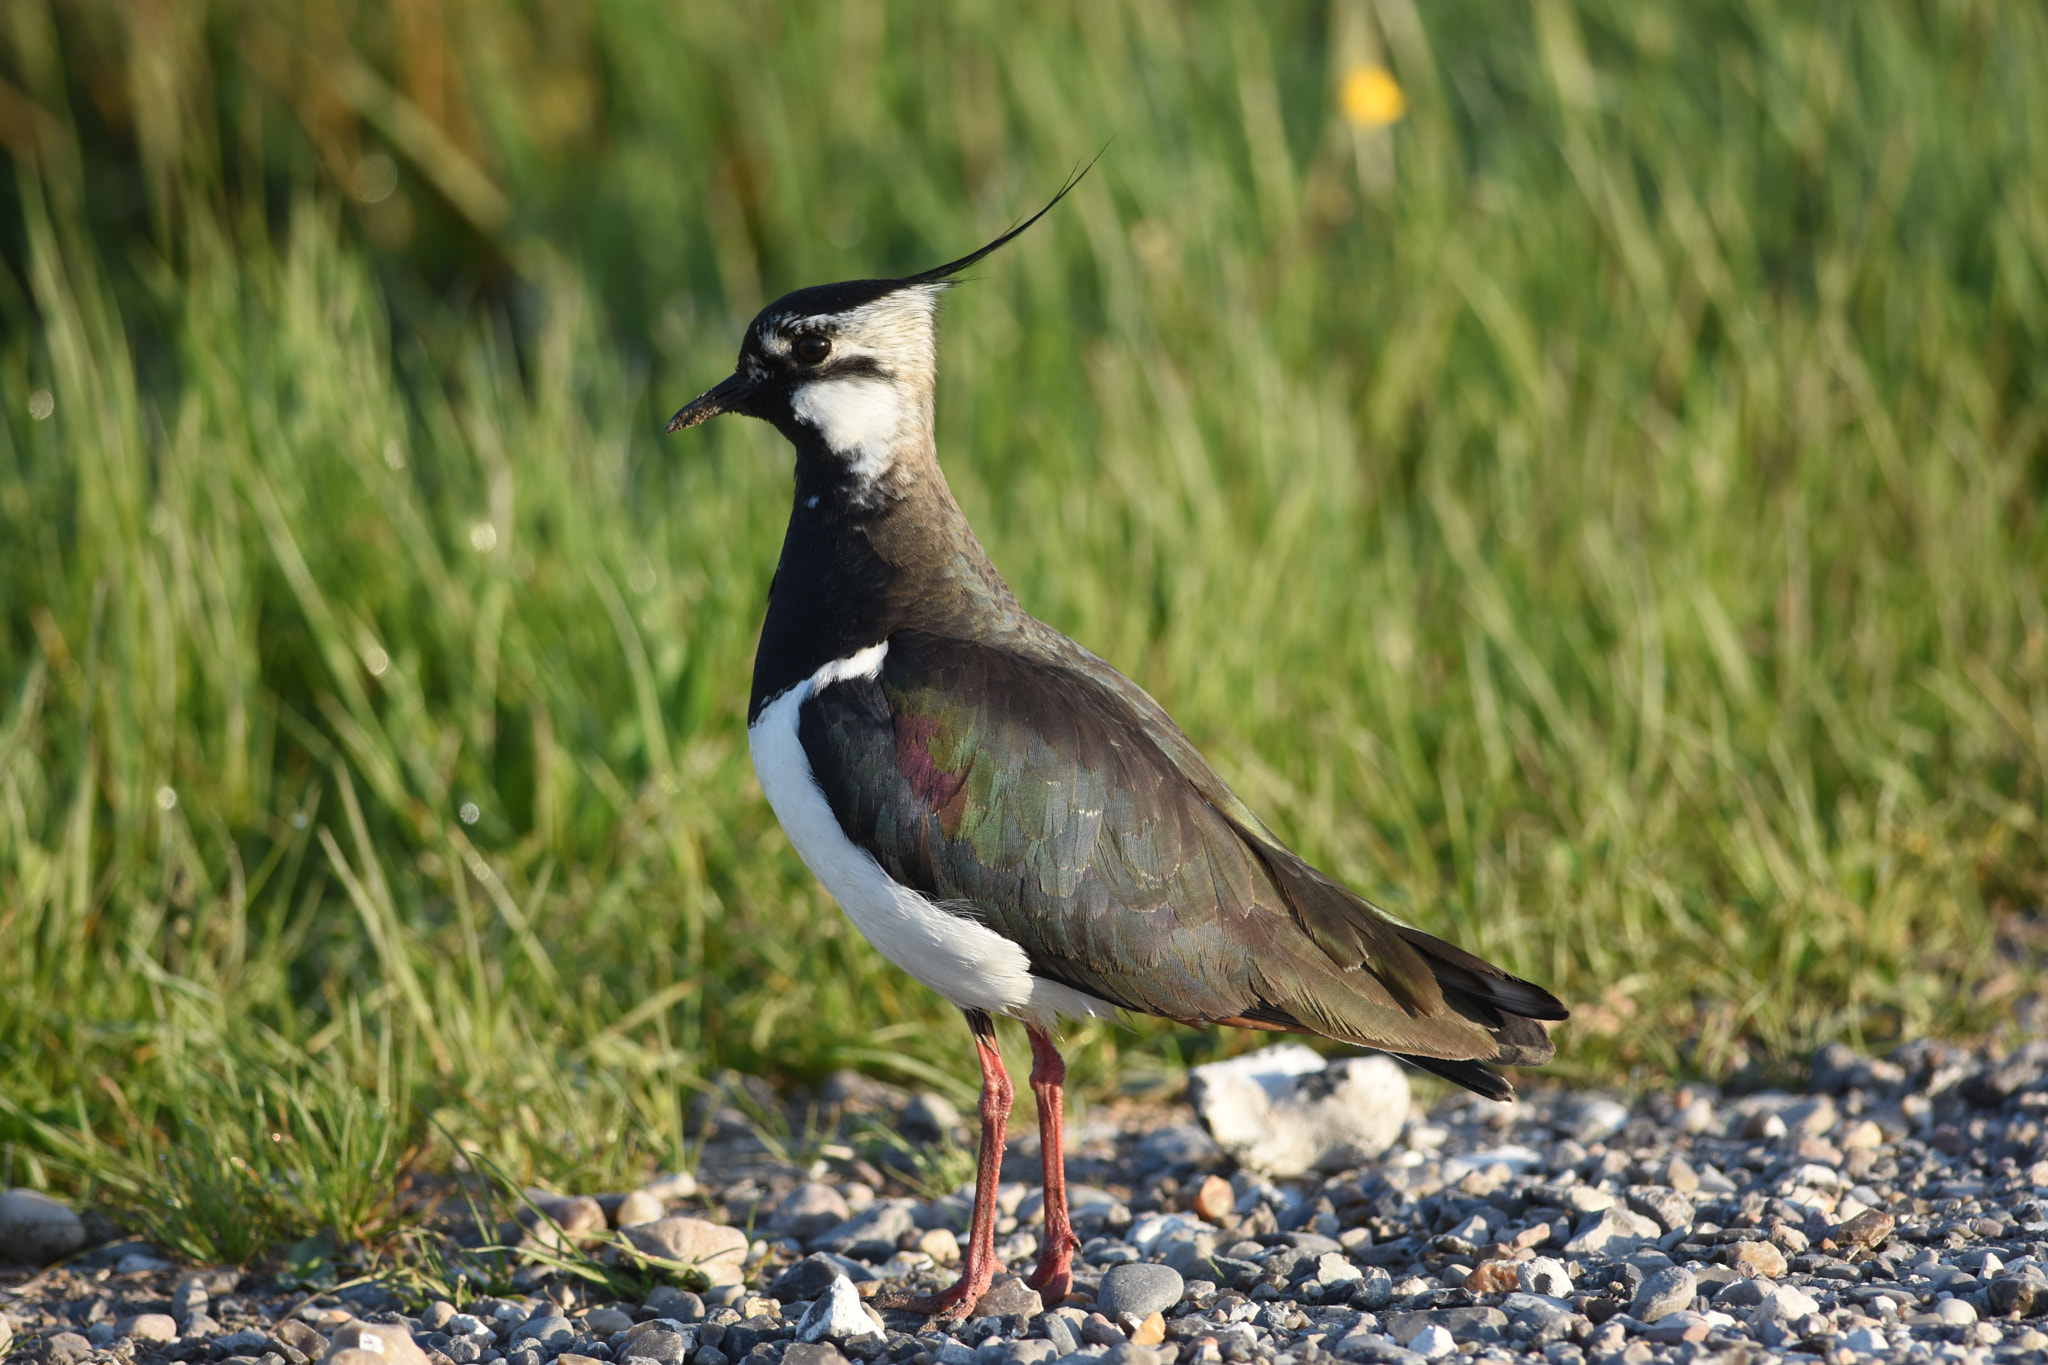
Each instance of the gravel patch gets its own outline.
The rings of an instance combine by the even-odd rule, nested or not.
[[[591,1302],[588,1287],[529,1266],[511,1297],[411,1306],[378,1284],[313,1295],[230,1270],[179,1268],[141,1243],[104,1244],[50,1269],[0,1272],[0,1352],[10,1360],[87,1365],[372,1365],[419,1357],[433,1365],[1141,1365],[1403,1365],[1432,1360],[1598,1365],[2038,1361],[2048,1352],[2048,1043],[1998,1057],[1917,1043],[1880,1059],[1824,1048],[1807,1091],[1723,1095],[1702,1086],[1622,1100],[1546,1089],[1511,1107],[1461,1100],[1406,1120],[1394,1145],[1364,1164],[1282,1179],[1241,1168],[1183,1110],[1137,1109],[1072,1133],[1078,1255],[1073,1298],[1049,1311],[1013,1276],[1001,1277],[976,1316],[951,1329],[877,1305],[879,1296],[943,1286],[969,1214],[967,1197],[909,1198],[899,1177],[837,1145],[803,1169],[730,1132],[707,1149],[700,1188],[680,1179],[587,1199],[533,1198],[549,1223],[507,1226],[507,1235],[576,1238],[630,1206],[647,1245],[700,1257],[723,1283],[700,1295],[664,1285],[640,1302]],[[1006,1263],[1027,1270],[1037,1249],[1036,1153],[1028,1133],[1008,1151],[997,1241]],[[851,1077],[842,1111],[900,1112],[908,1098]],[[916,1124],[958,1138],[946,1107],[924,1103]],[[33,1236],[71,1224],[34,1202]]]

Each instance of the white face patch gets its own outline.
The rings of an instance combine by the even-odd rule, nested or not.
[[[872,487],[894,465],[894,453],[900,442],[917,434],[919,411],[915,397],[891,381],[870,375],[813,381],[796,389],[791,400],[794,416],[819,430],[830,450],[847,461],[858,483]]]
[[[817,327],[831,340],[833,361],[866,360],[880,373],[854,373],[822,377],[797,386],[792,395],[792,415],[818,431],[831,451],[846,461],[858,486],[870,490],[899,466],[899,452],[930,445],[935,374],[935,314],[939,285],[910,287],[841,314],[809,319],[776,319],[763,343],[781,353],[791,344],[781,329],[800,324]]]

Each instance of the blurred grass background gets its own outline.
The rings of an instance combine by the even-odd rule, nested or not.
[[[1113,138],[1074,198],[950,297],[942,340],[940,450],[965,508],[1026,604],[1150,688],[1283,835],[1391,909],[1553,987],[1575,1006],[1556,1072],[1606,1082],[1770,1072],[1823,1039],[1983,1034],[2011,1021],[2039,986],[2047,752],[2048,16],[1992,0],[1828,6],[1365,0],[1257,4],[780,4],[439,0],[12,0],[0,34],[0,709],[0,1178],[89,1186],[219,1255],[323,1223],[361,1234],[387,1215],[375,1184],[452,1136],[519,1176],[596,1187],[689,1159],[689,1097],[729,1070],[803,1082],[842,1066],[963,1093],[973,1068],[958,1018],[865,947],[789,851],[749,772],[742,724],[752,645],[787,507],[789,456],[767,427],[735,422],[664,440],[666,414],[727,372],[746,320],[791,287],[926,267],[992,237]],[[1097,1097],[1233,1043],[1146,1024],[1077,1030],[1077,1078]],[[1391,127],[1346,117],[1345,77],[1380,64],[1406,93]],[[261,1192],[322,1188],[324,1213]]]

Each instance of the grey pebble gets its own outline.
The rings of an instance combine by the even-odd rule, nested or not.
[[[1682,1266],[1670,1266],[1656,1271],[1645,1277],[1629,1306],[1629,1315],[1642,1322],[1654,1324],[1670,1314],[1690,1307],[1697,1291],[1695,1279],[1692,1273]]]
[[[1096,1309],[1113,1320],[1123,1313],[1142,1318],[1154,1312],[1163,1312],[1180,1301],[1184,1287],[1182,1275],[1168,1265],[1142,1262],[1113,1265],[1104,1275],[1096,1297]]]

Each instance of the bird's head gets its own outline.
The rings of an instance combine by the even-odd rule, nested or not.
[[[769,421],[801,449],[816,442],[843,464],[856,488],[874,488],[907,449],[930,449],[935,382],[937,302],[956,274],[1020,235],[1064,197],[1087,171],[1083,168],[1036,214],[965,257],[905,278],[851,281],[810,287],[787,294],[762,310],[749,325],[734,374],[677,411],[666,430],[676,433],[727,412]]]

